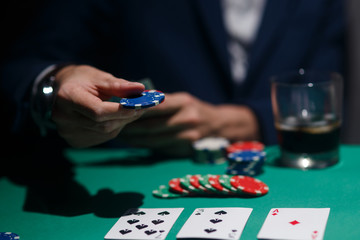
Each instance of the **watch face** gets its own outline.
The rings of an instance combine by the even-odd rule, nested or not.
[[[54,126],[56,125],[52,122],[51,117],[52,109],[57,91],[55,79],[54,75],[48,75],[35,84],[38,86],[34,86],[37,91],[33,93],[31,110],[33,118],[36,123],[40,128],[42,136],[46,134],[47,129],[56,127]],[[54,74],[53,70],[50,74]]]
[[[56,92],[55,89],[55,78],[54,76],[50,76],[43,79],[43,80],[39,82],[38,90],[35,97],[38,99],[38,104],[39,104],[43,107],[40,107],[46,111],[49,111],[52,107],[55,97]]]

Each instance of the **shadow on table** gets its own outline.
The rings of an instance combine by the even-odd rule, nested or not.
[[[76,166],[83,167],[97,167],[120,166],[129,166],[148,165],[152,165],[157,164],[163,162],[189,160],[189,156],[184,157],[180,157],[169,156],[152,152],[147,149],[135,148],[125,148],[121,149],[115,148],[93,148],[91,149],[66,149],[65,154]]]
[[[26,152],[26,156],[21,154],[14,154],[11,159],[9,168],[14,170],[2,174],[9,178],[13,183],[27,187],[25,201],[23,207],[24,211],[48,214],[62,216],[77,216],[92,213],[99,217],[108,218],[119,218],[128,208],[139,208],[143,203],[144,195],[136,192],[124,192],[116,193],[109,189],[102,189],[92,196],[87,189],[74,179],[73,164],[61,154],[51,154],[51,158],[46,159],[43,155],[30,155]]]
[[[107,159],[95,162],[79,163],[76,165],[81,166],[95,167],[100,166],[128,166],[147,165],[151,165],[166,161],[179,160],[176,158],[170,159],[167,157],[155,155],[151,155],[147,156],[133,156],[125,158],[112,157]]]

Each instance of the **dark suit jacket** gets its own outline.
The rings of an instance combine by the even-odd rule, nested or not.
[[[232,82],[230,74],[229,57],[227,50],[227,35],[223,24],[220,0],[82,0],[61,0],[47,5],[44,12],[21,38],[1,69],[1,92],[10,110],[12,129],[22,132],[29,115],[29,91],[34,78],[49,64],[69,62],[89,64],[123,78],[133,80],[148,77],[153,80],[156,88],[165,92],[187,91],[203,100],[216,104],[223,103],[245,104],[252,108],[259,118],[264,143],[269,144],[277,143],[271,110],[269,77],[275,74],[300,68],[338,71],[343,73],[344,45],[344,26],[343,1],[339,0],[268,0],[266,6],[259,32],[254,43],[249,49],[249,67],[245,83],[237,86]]]

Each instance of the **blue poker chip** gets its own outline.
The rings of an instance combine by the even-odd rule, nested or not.
[[[251,169],[253,170],[245,171],[230,170],[226,170],[226,174],[231,175],[237,175],[250,176],[254,176],[261,175],[259,174],[263,171],[259,170]]]
[[[254,162],[250,162],[246,164],[240,164],[235,162],[228,165],[227,169],[238,170],[247,169],[251,169],[258,168],[262,167],[264,162],[262,161],[252,161]]]
[[[255,150],[257,151],[240,151],[229,153],[227,156],[228,160],[228,164],[229,164],[226,170],[226,173],[230,175],[239,175],[254,176],[258,175],[263,172],[262,171],[262,166],[264,165],[266,154],[264,151],[259,151]]]
[[[226,169],[226,173],[230,175],[239,175],[254,176],[259,175],[262,171],[262,164],[260,164],[257,162],[252,162],[256,164],[254,165],[250,164],[246,166],[230,166]]]
[[[142,109],[147,108],[158,105],[159,104],[163,102],[165,98],[165,94],[163,92],[156,90],[145,90],[142,94],[141,96],[133,98],[123,98],[120,100],[120,104],[125,108],[134,109]]]
[[[263,151],[239,151],[237,152],[229,153],[227,157],[230,162],[247,162],[258,161],[262,161],[265,159],[266,155],[267,154]]]
[[[0,232],[0,240],[16,240],[20,239],[19,235],[15,234],[17,233],[7,232]]]

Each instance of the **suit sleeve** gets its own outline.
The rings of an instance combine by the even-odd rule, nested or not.
[[[109,33],[110,25],[103,22],[109,20],[102,14],[93,14],[103,10],[112,12],[105,5],[101,5],[103,1],[81,0],[71,1],[67,0],[57,1],[58,0],[47,2],[43,10],[31,25],[16,41],[11,48],[10,53],[5,58],[0,70],[0,86],[4,100],[4,104],[11,110],[7,116],[10,120],[11,124],[11,131],[16,132],[24,130],[25,125],[31,121],[30,114],[30,101],[32,84],[38,75],[47,67],[54,64],[74,63],[83,64],[96,64],[95,54],[101,51],[100,47],[105,45],[101,42]]]

